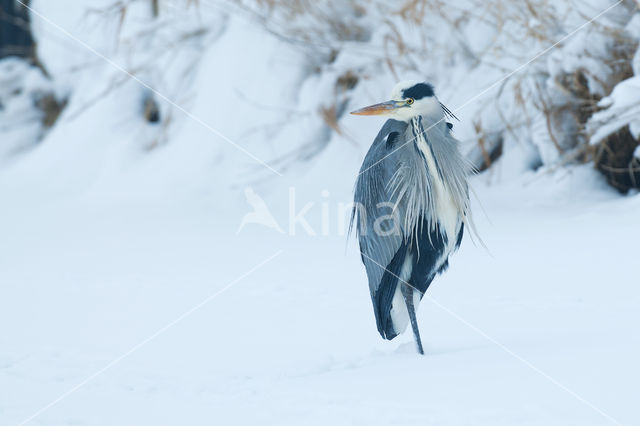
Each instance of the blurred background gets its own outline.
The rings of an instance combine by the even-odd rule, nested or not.
[[[453,0],[319,0],[0,0],[0,424],[60,425],[283,424],[591,425],[640,423],[636,407],[640,349],[637,242],[640,235],[640,3],[636,0]],[[479,172],[472,178],[475,220],[486,248],[466,236],[447,273],[434,281],[418,315],[427,357],[416,356],[409,333],[387,343],[378,336],[356,240],[347,236],[352,190],[361,162],[384,120],[349,116],[348,111],[388,99],[395,82],[410,79],[432,82],[439,100],[458,116],[452,131]]]

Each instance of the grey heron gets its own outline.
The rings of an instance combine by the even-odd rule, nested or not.
[[[449,256],[460,246],[465,224],[471,224],[469,194],[467,178],[472,168],[459,150],[458,142],[451,134],[452,124],[446,121],[447,117],[456,118],[436,97],[432,85],[424,82],[407,81],[396,84],[390,100],[351,112],[357,115],[384,115],[389,117],[376,137],[366,155],[356,182],[351,227],[355,221],[362,259],[366,270],[378,331],[383,338],[391,340],[404,331],[410,321],[419,354],[424,353],[416,319],[416,309],[434,277],[447,269]]]

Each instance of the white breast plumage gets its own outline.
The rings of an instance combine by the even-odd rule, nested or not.
[[[421,152],[426,162],[426,169],[430,176],[430,180],[433,184],[432,188],[434,192],[433,197],[437,219],[441,228],[446,234],[448,242],[448,250],[444,250],[447,256],[454,246],[457,239],[457,235],[461,221],[458,210],[449,192],[445,186],[439,173],[431,150],[425,138],[423,132],[419,132],[416,138],[416,145]]]

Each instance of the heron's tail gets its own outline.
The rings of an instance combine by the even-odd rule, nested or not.
[[[394,322],[391,313],[393,303],[393,299],[397,288],[397,282],[391,283],[384,283],[372,297],[378,332],[384,339],[391,340],[399,334],[394,326]]]
[[[372,293],[372,298],[378,331],[383,338],[391,340],[406,329],[408,323],[409,317],[405,302],[401,291],[401,287],[411,273],[411,255],[407,256],[407,247],[404,242],[387,267],[375,292]]]

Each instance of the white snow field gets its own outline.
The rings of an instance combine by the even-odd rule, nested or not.
[[[488,424],[637,424],[638,359],[640,355],[637,327],[640,317],[634,253],[625,248],[638,237],[639,198],[614,195],[590,169],[575,169],[554,175],[534,174],[510,183],[486,185],[482,176],[474,182],[492,225],[479,213],[478,226],[491,255],[466,238],[449,271],[433,283],[418,315],[428,355],[417,356],[409,333],[387,343],[377,335],[364,272],[353,240],[345,251],[344,236],[308,237],[300,227],[295,238],[250,223],[236,236],[236,228],[245,209],[241,202],[221,207],[212,194],[168,195],[163,199],[97,200],[97,194],[68,196],[56,201],[28,200],[23,194],[37,191],[26,183],[10,195],[3,184],[0,266],[2,273],[0,383],[1,424],[18,424],[79,384],[85,383],[29,423],[47,425],[305,424]],[[299,184],[299,201],[316,201],[308,216],[311,225],[320,210],[321,197],[312,195],[323,178],[344,169],[326,187],[346,198],[358,162],[342,157],[338,146],[331,148]],[[273,188],[276,195],[288,188]]]
[[[162,102],[163,112],[172,111],[174,122],[159,147],[148,149],[161,131],[144,121],[137,107],[143,88],[132,79],[101,95],[119,70],[42,20],[36,20],[44,60],[72,96],[61,119],[35,149],[1,163],[0,177],[0,425],[568,425],[640,424],[638,384],[640,380],[640,294],[636,245],[640,237],[640,196],[635,192],[622,197],[590,165],[528,170],[529,150],[514,143],[492,170],[473,178],[475,221],[488,251],[466,236],[447,273],[434,280],[417,315],[427,355],[417,356],[410,331],[388,343],[377,334],[366,278],[355,238],[345,236],[351,192],[361,161],[383,120],[348,116],[340,121],[346,137],[332,132],[327,148],[311,160],[287,169],[271,161],[296,146],[296,137],[326,134],[312,111],[327,84],[320,76],[304,79],[301,55],[242,21],[230,20],[214,44],[205,46],[183,97],[178,87],[156,78],[159,91],[189,112]],[[60,12],[74,3],[35,1],[38,11],[102,52],[111,51],[89,30],[91,23]],[[360,82],[348,107],[353,109],[383,99],[394,81],[385,76]],[[239,227],[250,207],[245,192],[262,199],[283,232],[251,222]],[[292,124],[270,137],[267,125],[284,117]],[[91,62],[91,68],[73,75],[73,64]],[[290,222],[292,209],[307,221]],[[282,177],[260,164],[256,158],[272,166]],[[114,64],[127,64],[124,54]],[[288,107],[303,108],[299,116]],[[459,112],[463,124],[470,116]]]

